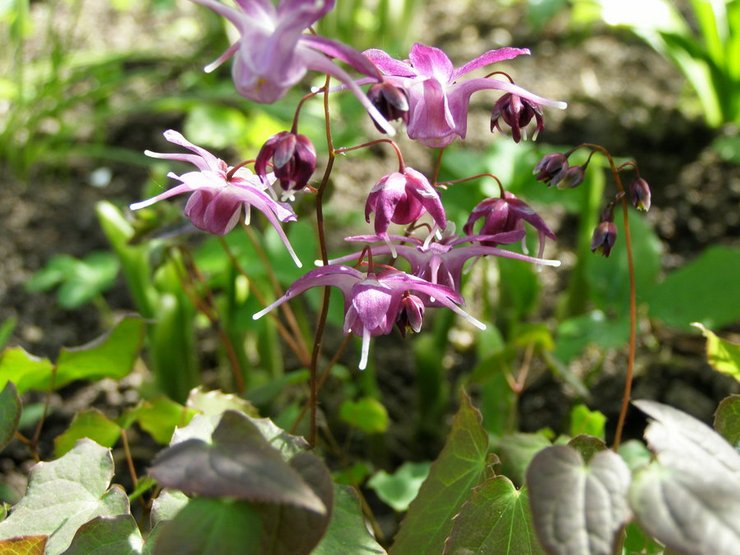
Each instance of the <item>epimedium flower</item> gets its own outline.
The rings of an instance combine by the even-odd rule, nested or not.
[[[217,0],[191,0],[208,8],[229,20],[240,33],[240,38],[225,51],[219,58],[204,68],[208,73],[233,56],[232,75],[236,89],[243,96],[259,103],[274,103],[303,78],[309,70],[332,75],[354,93],[376,122],[388,133],[392,135],[393,130],[346,71],[334,63],[331,58],[343,61],[359,72],[377,81],[381,80],[378,72],[374,65],[359,52],[345,45],[326,38],[303,33],[334,7],[335,0],[281,0],[277,7],[269,0],[236,0],[237,7],[230,7]]]
[[[565,108],[565,103],[542,98],[506,80],[485,77],[462,80],[463,76],[482,67],[530,53],[528,49],[506,47],[489,51],[458,68],[454,67],[448,57],[442,50],[416,42],[411,49],[408,60],[396,60],[382,50],[376,49],[366,50],[365,54],[377,67],[389,82],[406,90],[409,101],[409,111],[407,129],[408,136],[430,147],[445,147],[457,138],[464,139],[467,131],[467,115],[470,98],[473,93],[482,90],[500,90],[515,96],[531,110],[538,109],[542,106]]]
[[[466,234],[472,235],[475,223],[481,218],[485,221],[478,233],[482,235],[497,236],[505,232],[519,232],[519,237],[510,242],[514,242],[521,239],[524,248],[525,222],[529,224],[537,230],[539,247],[537,257],[541,258],[544,251],[545,238],[556,239],[554,232],[550,229],[541,217],[526,203],[507,191],[502,197],[489,198],[479,203],[472,211],[463,229]],[[497,244],[489,241],[484,240],[484,244]]]
[[[616,199],[609,202],[603,210],[600,219],[599,223],[594,230],[590,247],[592,252],[599,252],[605,257],[609,256],[617,238],[617,228],[614,222],[614,212]]]
[[[651,190],[646,180],[638,176],[630,185],[628,189],[630,200],[635,208],[640,211],[646,212],[650,209],[651,203]]]
[[[374,225],[376,234],[381,237],[388,238],[387,230],[391,223],[403,225],[409,224],[415,221],[425,213],[429,213],[436,225],[443,230],[446,226],[446,215],[438,191],[432,186],[424,175],[410,167],[406,167],[399,171],[383,176],[371,190],[366,200],[365,211],[366,222],[370,222],[370,215],[375,214]]]
[[[526,140],[526,130],[533,117],[535,120],[535,129],[532,139],[536,139],[539,134],[544,128],[544,121],[542,111],[539,105],[517,95],[510,93],[505,93],[495,104],[491,116],[490,129],[492,133],[496,129],[503,132],[499,119],[509,126],[511,130],[513,140],[517,143],[519,143],[523,135]]]
[[[313,143],[305,135],[284,131],[274,135],[267,140],[259,152],[255,162],[255,172],[266,183],[268,174],[267,165],[271,161],[273,172],[283,190],[287,192],[305,188],[317,165],[317,155]]]
[[[232,167],[206,150],[187,141],[183,135],[173,130],[168,130],[163,133],[168,141],[191,151],[193,153],[159,153],[145,150],[146,155],[154,158],[187,162],[196,166],[197,170],[178,175],[171,172],[167,174],[181,184],[147,200],[129,205],[132,210],[137,210],[174,196],[190,193],[184,212],[196,228],[217,235],[224,235],[235,227],[243,211],[248,225],[252,206],[263,213],[280,237],[297,266],[301,268],[301,263],[293,249],[282,227],[280,222],[296,221],[296,215],[288,205],[276,201],[265,191],[276,178],[271,173],[267,178],[268,185],[245,167]]]
[[[557,183],[569,166],[565,155],[561,153],[551,153],[546,155],[538,162],[533,171],[536,180],[544,182],[549,186],[553,185],[557,185]]]
[[[387,269],[377,273],[372,271],[364,273],[354,268],[342,265],[330,265],[312,270],[300,278],[289,287],[283,296],[252,316],[255,320],[287,301],[313,287],[334,286],[341,290],[344,298],[345,317],[343,331],[345,335],[351,333],[362,338],[362,350],[359,368],[364,369],[367,365],[371,337],[389,334],[403,312],[410,309],[403,299],[408,294],[431,296],[442,306],[449,308],[481,329],[486,329],[484,325],[461,309],[464,300],[458,293],[444,286],[432,284],[420,278],[395,269]]]

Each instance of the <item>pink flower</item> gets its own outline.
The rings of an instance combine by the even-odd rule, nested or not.
[[[182,194],[191,193],[184,210],[185,214],[198,229],[218,235],[224,235],[234,228],[244,210],[246,223],[249,223],[251,207],[254,207],[265,215],[280,237],[296,264],[301,268],[301,264],[281,226],[281,222],[296,221],[296,215],[288,205],[278,202],[265,192],[267,187],[258,176],[243,167],[235,169],[206,150],[189,142],[179,133],[173,130],[168,130],[163,134],[168,141],[190,150],[194,154],[144,152],[149,156],[155,158],[188,162],[197,167],[198,171],[193,171],[178,175],[170,172],[168,176],[182,183],[150,199],[132,204],[129,208],[136,210],[149,206],[162,200]],[[274,175],[270,174],[269,183],[275,180]]]
[[[391,268],[378,274],[371,272],[366,274],[348,266],[332,265],[312,270],[292,284],[282,297],[253,316],[255,320],[278,306],[313,287],[334,286],[341,290],[345,301],[344,334],[351,333],[362,338],[362,351],[359,369],[366,368],[371,337],[390,333],[395,323],[400,319],[408,318],[411,326],[420,329],[420,315],[412,314],[421,310],[417,307],[410,307],[406,298],[411,294],[434,298],[439,305],[449,308],[481,329],[486,326],[459,308],[463,303],[462,297],[454,291],[444,286],[432,284],[422,279]]]
[[[408,136],[430,147],[445,147],[457,138],[464,139],[466,135],[468,106],[471,95],[477,91],[495,89],[508,92],[524,101],[531,111],[544,105],[564,109],[566,104],[537,96],[508,81],[486,77],[460,80],[467,73],[500,61],[511,59],[524,54],[529,54],[529,50],[509,47],[489,51],[458,68],[454,68],[446,54],[439,49],[418,43],[412,47],[408,61],[395,60],[382,50],[372,49],[365,52],[366,56],[372,60],[388,81],[406,90],[409,99]]]

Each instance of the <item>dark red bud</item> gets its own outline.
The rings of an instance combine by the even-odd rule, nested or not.
[[[315,149],[311,141],[306,136],[284,131],[273,136],[265,142],[258,155],[255,162],[255,172],[264,180],[266,179],[268,162],[272,164],[273,171],[281,186],[285,191],[292,190],[300,190],[306,187],[311,176],[315,170],[317,162],[317,157]]]
[[[404,124],[408,123],[409,108],[408,95],[404,88],[398,87],[387,81],[383,81],[370,87],[367,94],[369,100],[388,121],[400,119]],[[379,131],[384,132],[382,128],[374,121],[376,127]]]
[[[646,212],[650,209],[651,203],[651,190],[648,183],[642,178],[636,178],[631,184],[629,188],[630,199],[634,207],[639,210]]]
[[[425,306],[421,299],[417,296],[406,292],[401,301],[401,308],[397,317],[396,323],[402,336],[405,337],[409,329],[418,334],[421,330]]]
[[[562,170],[553,178],[552,182],[556,185],[558,189],[569,189],[578,187],[583,182],[585,175],[585,166],[570,166]]]
[[[602,221],[595,229],[592,237],[591,246],[591,251],[594,252],[599,251],[603,256],[608,257],[616,241],[617,235],[617,229],[615,224],[611,221]]]
[[[550,185],[557,184],[562,172],[568,169],[567,157],[561,153],[552,153],[544,156],[534,168],[533,173],[537,181],[541,181]]]
[[[525,131],[524,138],[526,138],[526,128],[534,117],[536,124],[535,131],[533,135],[533,140],[544,128],[544,122],[542,112],[539,106],[529,100],[510,93],[506,93],[497,101],[492,110],[490,125],[491,133],[496,129],[503,132],[499,120],[500,119],[511,128],[512,138],[517,144],[522,138],[522,130]]]

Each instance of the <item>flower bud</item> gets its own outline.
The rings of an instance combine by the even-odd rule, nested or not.
[[[403,88],[398,87],[387,81],[383,81],[372,86],[368,91],[367,95],[371,103],[377,108],[381,115],[389,121],[399,119],[405,124],[408,124],[409,109],[408,94]],[[386,132],[373,120],[375,125],[378,130],[384,133]]]
[[[558,189],[570,189],[578,187],[583,182],[585,175],[585,166],[569,166],[560,171],[552,180],[552,184],[555,184]]]
[[[541,181],[549,185],[555,185],[562,175],[562,173],[568,169],[567,157],[561,153],[552,153],[544,156],[534,168],[533,173],[537,181]]]
[[[599,251],[603,256],[608,257],[616,241],[617,233],[616,225],[610,221],[602,221],[595,229],[592,237],[591,246],[591,251],[594,252]]]
[[[651,191],[647,182],[642,178],[637,177],[629,186],[629,193],[632,204],[636,209],[644,212],[648,211],[651,205]]]
[[[526,140],[526,128],[533,118],[535,118],[536,126],[533,139],[544,129],[544,122],[542,112],[538,105],[527,99],[510,93],[506,93],[495,103],[491,115],[490,128],[492,133],[496,129],[503,132],[498,120],[500,119],[510,127],[513,139],[517,144],[522,138],[522,130],[525,131],[523,136]]]
[[[425,307],[423,301],[417,296],[410,293],[406,292],[401,300],[401,304],[396,323],[402,336],[405,337],[410,328],[415,333],[419,333],[421,329]]]
[[[269,138],[261,149],[255,162],[255,171],[265,183],[266,182],[267,164],[271,160],[273,171],[284,191],[299,190],[305,188],[316,167],[317,157],[315,149],[311,141],[306,136],[290,132],[284,131]]]

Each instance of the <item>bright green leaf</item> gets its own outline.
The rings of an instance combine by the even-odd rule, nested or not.
[[[22,394],[30,389],[41,389],[48,388],[53,367],[51,361],[45,358],[39,358],[27,353],[22,347],[11,347],[4,350],[0,359],[0,386],[4,386],[8,381],[12,381],[18,390],[18,394]]]
[[[481,415],[472,405],[468,396],[462,392],[460,408],[453,421],[452,428],[442,451],[431,467],[429,476],[422,486],[403,520],[391,550],[391,554],[424,553],[441,553],[453,525],[453,518],[470,496],[471,490],[484,479],[489,466],[488,449],[488,436],[481,424]]]
[[[71,450],[79,439],[88,438],[107,448],[113,447],[119,438],[121,430],[117,424],[109,419],[97,409],[87,409],[76,414],[67,430],[55,438],[54,442],[55,446],[54,451],[57,458]]]
[[[126,317],[119,321],[111,331],[90,343],[81,347],[71,348],[62,348],[57,363],[57,374],[55,386],[59,387],[72,381],[82,379],[91,380],[109,377],[115,379],[120,379],[130,373],[139,354],[144,337],[145,323],[140,317]]]
[[[371,477],[367,484],[370,489],[374,490],[380,499],[395,510],[400,512],[405,511],[416,496],[422,484],[429,474],[431,463],[417,463],[405,462],[392,475],[382,470]]]
[[[17,323],[17,318],[11,317],[4,320],[0,326],[0,349],[4,348],[11,336],[16,327]]]
[[[487,480],[475,489],[470,499],[462,507],[459,514],[455,517],[452,531],[445,545],[444,555],[452,555],[475,553],[485,553],[505,555],[537,555],[544,554],[535,536],[526,488],[516,489],[511,481],[504,476],[496,476]]]
[[[61,553],[68,547],[79,527],[97,516],[112,516],[129,513],[128,498],[119,486],[109,487],[113,474],[113,460],[110,450],[100,446],[90,440],[83,439],[63,457],[54,461],[39,463],[31,469],[26,495],[14,507],[9,517],[0,523],[0,539],[26,535],[49,535],[46,554],[53,555]]]
[[[740,395],[735,394],[723,399],[720,403],[715,413],[714,426],[715,430],[731,444],[740,450]]]
[[[345,400],[341,405],[339,415],[342,420],[352,426],[368,434],[377,433],[382,433],[386,431],[389,423],[389,419],[386,409],[377,399],[370,397],[366,397],[356,401]]]
[[[98,516],[83,525],[78,529],[70,546],[63,555],[136,555],[141,553],[144,542],[135,520],[131,514],[124,514],[108,517]]]
[[[700,323],[693,323],[692,325],[700,330],[706,339],[706,349],[707,359],[710,365],[717,371],[733,376],[736,380],[740,381],[740,345],[735,344],[720,338],[710,330],[705,327]]]
[[[0,395],[0,452],[12,440],[16,431],[20,418],[22,410],[21,402],[18,396],[15,385],[11,382],[7,382]]]
[[[169,444],[176,427],[185,427],[196,413],[193,409],[184,406],[166,397],[162,396],[149,401],[142,401],[134,408],[127,411],[120,419],[121,426],[127,428],[136,422],[160,444]]]
[[[227,394],[221,391],[216,390],[210,391],[205,391],[201,385],[191,391],[187,400],[187,407],[206,415],[214,415],[221,414],[226,410],[234,410],[253,417],[258,417],[257,409],[248,401],[233,394]]]
[[[598,410],[592,411],[586,406],[582,404],[578,404],[571,410],[570,431],[570,435],[574,437],[580,435],[590,435],[604,441],[605,437],[604,432],[605,432],[606,416]]]
[[[322,540],[312,553],[312,555],[327,555],[350,554],[385,555],[386,552],[369,532],[360,505],[359,498],[351,487],[334,485],[334,507],[330,524],[327,532]]]

